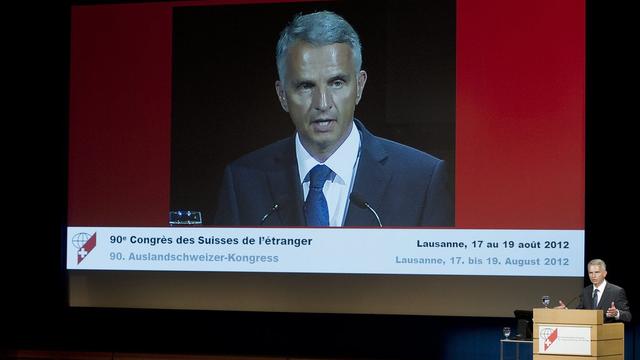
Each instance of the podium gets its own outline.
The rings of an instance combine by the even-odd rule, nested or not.
[[[603,310],[540,309],[533,309],[533,360],[624,360],[624,323],[603,324]]]

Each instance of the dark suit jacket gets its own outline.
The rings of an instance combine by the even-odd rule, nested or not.
[[[359,121],[354,122],[362,134],[361,152],[352,192],[358,193],[378,212],[383,226],[453,226],[452,204],[446,185],[446,173],[444,161],[410,147],[372,135]],[[278,203],[278,208],[264,222],[264,226],[305,226],[303,210],[304,196],[298,173],[298,167],[295,152],[295,138],[291,136],[246,155],[230,164],[225,170],[214,224],[224,226],[243,225],[250,226],[259,225],[263,217]],[[351,202],[346,213],[345,226],[379,226],[371,210],[361,208]]]
[[[615,318],[606,318],[606,312],[613,301],[620,313],[620,317],[619,321],[630,322],[632,317],[629,306],[624,289],[608,282],[605,288],[598,304],[597,309],[603,310],[605,318],[605,322],[616,322]],[[589,285],[583,289],[582,295],[580,299],[580,302],[577,307],[579,309],[592,309],[593,307],[592,303],[593,285]]]

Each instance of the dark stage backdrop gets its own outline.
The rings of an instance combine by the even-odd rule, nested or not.
[[[202,210],[205,224],[212,223],[224,167],[236,158],[286,137],[292,136],[295,130],[288,114],[282,110],[276,96],[274,83],[277,78],[275,62],[275,46],[281,29],[298,13],[306,13],[321,9],[334,11],[347,19],[359,33],[363,47],[363,67],[369,74],[362,101],[356,109],[356,115],[373,134],[417,148],[445,160],[449,170],[449,188],[454,192],[455,150],[455,1],[378,1],[367,4],[365,12],[361,2],[333,2],[239,6],[180,7],[173,10],[173,82],[171,144],[171,209]]]

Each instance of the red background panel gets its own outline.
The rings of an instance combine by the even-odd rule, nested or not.
[[[117,226],[163,225],[167,223],[169,200],[170,169],[171,59],[171,8],[165,4],[138,4],[132,5],[81,6],[72,8],[70,75],[69,142],[69,196],[68,213],[69,225],[94,225]]]
[[[456,119],[456,225],[463,228],[529,228],[584,229],[585,79],[585,6],[582,0],[552,1],[477,1],[459,0],[457,4]],[[171,126],[171,71],[172,3],[130,4],[73,7],[72,16],[69,140],[69,226],[166,226],[169,207]],[[215,1],[182,3],[178,5],[215,3]]]
[[[585,7],[583,1],[469,1],[459,0],[457,11],[456,180],[456,224],[463,227],[478,228],[529,228],[584,229],[585,100]]]

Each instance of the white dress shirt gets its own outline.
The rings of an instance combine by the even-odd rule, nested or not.
[[[323,192],[327,201],[329,216],[329,226],[342,226],[345,220],[346,210],[349,203],[349,196],[351,192],[359,158],[359,152],[361,144],[360,134],[354,123],[350,132],[343,144],[323,163],[333,171],[330,176],[330,180],[326,181],[323,188]],[[303,187],[304,195],[305,200],[308,194],[310,182],[309,173],[311,169],[320,163],[309,154],[302,144],[297,133],[295,137],[296,151],[296,155],[298,166],[300,181]]]

